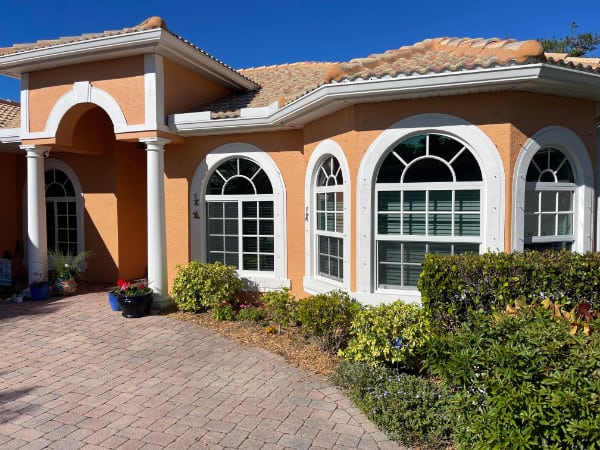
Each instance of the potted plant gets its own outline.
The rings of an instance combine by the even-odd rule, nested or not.
[[[22,303],[23,299],[23,283],[21,279],[19,278],[15,278],[13,284],[13,291],[12,300],[16,303]]]
[[[29,290],[30,296],[32,300],[45,300],[48,296],[48,288],[47,275],[40,272],[33,272],[33,278],[29,286]]]
[[[83,251],[75,255],[58,251],[48,250],[48,262],[51,273],[55,276],[53,287],[55,295],[69,295],[74,294],[77,288],[77,277],[79,277],[83,266],[86,260],[94,255],[92,251]]]
[[[127,318],[135,318],[144,316],[150,313],[151,304],[153,299],[153,291],[149,288],[146,279],[140,279],[132,281],[120,280],[117,281],[117,287],[112,290],[117,298],[120,307],[122,311],[122,315]]]

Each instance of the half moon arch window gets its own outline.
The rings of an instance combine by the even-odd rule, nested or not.
[[[65,253],[76,254],[78,249],[77,200],[74,186],[66,173],[58,169],[50,169],[45,172],[46,219],[47,227],[47,240],[48,249]]]

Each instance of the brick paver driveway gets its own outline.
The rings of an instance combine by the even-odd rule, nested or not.
[[[398,448],[364,418],[338,390],[320,378],[288,365],[283,359],[262,350],[240,346],[198,326],[162,316],[127,319],[109,309],[106,293],[94,293],[55,300],[17,304],[0,302],[0,334],[3,346],[0,361],[0,449],[20,448],[95,449],[102,448],[143,449],[232,448],[250,449],[309,448]]]

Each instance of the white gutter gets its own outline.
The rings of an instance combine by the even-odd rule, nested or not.
[[[169,125],[172,131],[185,135],[200,135],[249,132],[262,130],[299,128],[310,121],[353,104],[377,101],[455,95],[469,93],[514,90],[522,90],[563,95],[568,91],[573,95],[589,99],[595,96],[600,101],[600,75],[539,63],[540,64],[520,65],[442,73],[379,78],[335,83],[324,85],[271,113],[264,115],[264,109],[257,115],[242,114],[238,118],[212,119],[209,111],[169,115]]]
[[[0,129],[0,144],[17,143],[21,142],[21,128],[7,128],[5,129]]]

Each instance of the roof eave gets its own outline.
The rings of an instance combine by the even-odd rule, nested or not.
[[[138,31],[110,36],[104,36],[92,39],[61,44],[47,47],[32,49],[0,56],[0,73],[15,77],[19,77],[21,73],[43,70],[68,65],[78,64],[152,53],[158,53],[208,78],[222,83],[234,89],[255,89],[257,85],[237,72],[188,43],[178,38],[170,32],[159,28]]]
[[[231,133],[239,133],[262,130],[298,128],[320,117],[334,112],[352,104],[414,98],[455,95],[468,93],[496,91],[518,88],[537,79],[540,73],[541,65],[527,65],[432,74],[381,78],[365,80],[345,81],[324,85],[286,105],[266,117],[248,118],[210,119],[209,113],[196,113],[176,114],[169,116],[169,124],[172,131],[185,135],[201,135]]]

